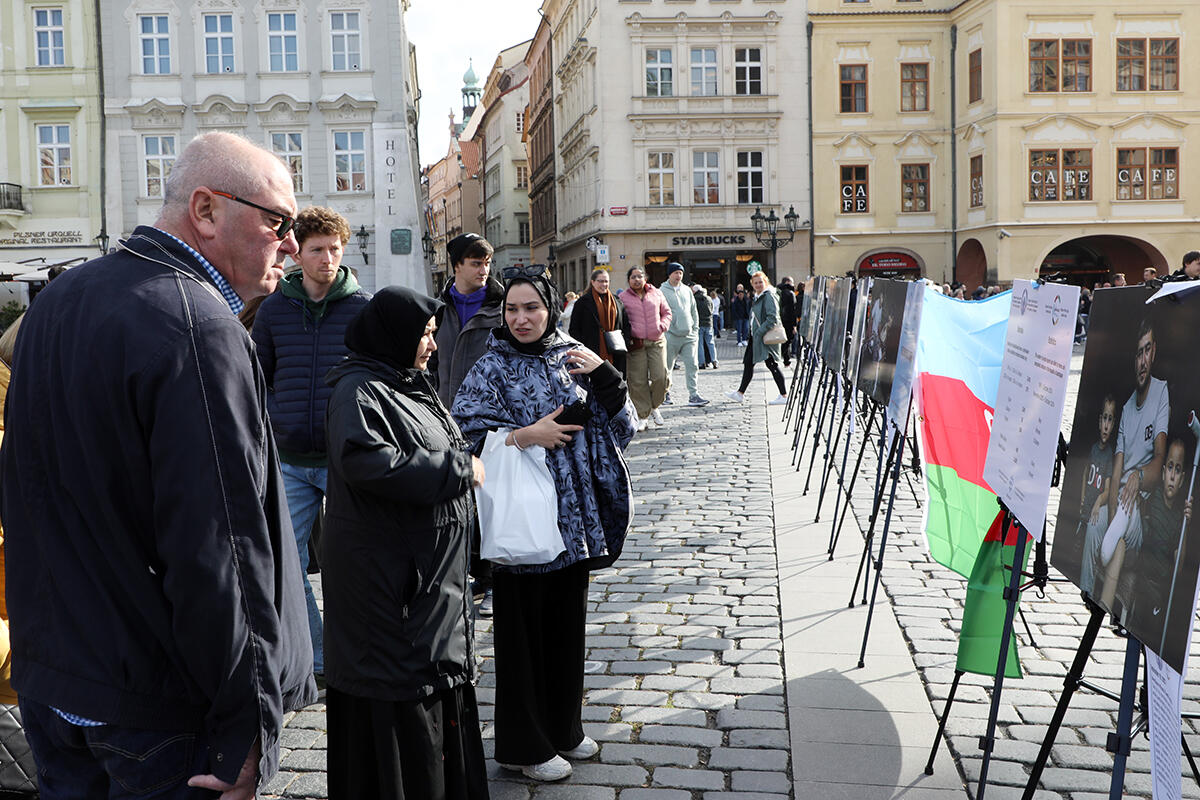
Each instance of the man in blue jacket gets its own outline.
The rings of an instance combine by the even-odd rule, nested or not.
[[[341,260],[352,231],[346,219],[336,211],[322,207],[308,207],[297,216],[295,230],[299,251],[294,257],[300,268],[283,277],[278,290],[261,304],[251,332],[266,382],[268,411],[279,452],[288,505],[301,566],[312,642],[314,669],[320,686],[324,680],[322,620],[308,577],[309,538],[326,492],[327,470],[325,423],[327,401],[333,389],[324,382],[325,374],[347,354],[344,331],[370,299]]]
[[[205,796],[188,786],[221,793],[224,800],[246,800],[277,771],[282,714],[316,701],[300,576],[254,345],[236,316],[246,301],[274,290],[285,256],[296,252],[292,176],[276,156],[232,133],[211,133],[195,138],[180,154],[167,181],[163,210],[153,226],[140,226],[111,254],[70,270],[46,287],[26,314],[16,345],[0,461],[0,515],[4,523],[14,686],[39,774],[42,799],[147,796],[174,798]]]

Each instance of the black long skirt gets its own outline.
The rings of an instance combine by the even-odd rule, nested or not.
[[[489,795],[475,694],[470,683],[415,701],[392,702],[362,698],[328,688],[326,700],[328,733],[328,784],[330,800],[488,800]]]

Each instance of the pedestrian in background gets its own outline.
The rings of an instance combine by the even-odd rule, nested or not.
[[[472,490],[484,481],[483,463],[468,451],[466,441],[435,391],[425,370],[435,347],[435,316],[442,302],[399,286],[381,289],[345,332],[350,356],[330,373],[328,510],[325,534],[325,582],[329,800],[487,800],[488,790],[477,705],[472,682],[474,662],[467,576],[471,532],[476,519]]]
[[[45,798],[130,797],[129,786],[154,786],[160,797],[224,796],[225,800],[246,800],[277,773],[283,715],[317,700],[299,564],[254,344],[236,315],[248,299],[273,292],[287,256],[295,254],[293,177],[277,156],[239,136],[215,131],[195,138],[180,153],[166,182],[164,206],[153,226],[139,226],[110,254],[70,270],[40,293],[21,324],[7,401],[8,428],[0,454],[0,476],[15,687]]]
[[[570,325],[575,305],[579,297],[576,293],[568,291],[564,296],[564,307],[559,322],[559,327],[564,330],[568,330]]]
[[[781,353],[785,367],[790,366],[791,356],[791,347],[796,328],[796,297],[792,278],[786,275],[778,286],[780,323],[782,324],[787,335],[787,340],[781,345]],[[855,308],[852,301],[849,308]]]
[[[628,346],[626,374],[629,394],[638,415],[637,430],[644,431],[650,421],[656,426],[663,426],[664,420],[659,409],[664,401],[669,384],[666,357],[665,334],[671,323],[671,311],[661,292],[646,281],[642,267],[631,267],[627,273],[628,289],[619,296],[628,316],[633,337]]]
[[[591,274],[590,289],[575,302],[573,314],[568,327],[569,335],[616,367],[624,376],[626,372],[628,343],[632,338],[632,331],[623,303],[610,292],[610,273],[603,269],[596,269]],[[613,351],[608,346],[605,336],[607,332],[618,332],[626,348],[625,352],[621,350]]]
[[[622,453],[634,434],[633,410],[628,407],[626,385],[614,366],[555,329],[559,308],[553,284],[543,277],[514,272],[505,289],[505,324],[494,336],[487,352],[463,382],[452,410],[470,444],[477,448],[490,430],[510,429],[505,444],[522,449],[535,444],[547,449],[545,460],[557,490],[557,526],[566,550],[548,565],[496,566],[494,640],[496,679],[495,712],[496,737],[495,757],[501,766],[540,781],[560,780],[572,774],[570,760],[589,759],[600,751],[595,741],[584,735],[581,717],[589,572],[611,565],[619,555],[633,518],[628,473]],[[561,425],[556,420],[563,408],[584,404],[583,425]]]
[[[438,347],[430,359],[428,370],[434,377],[438,395],[444,405],[450,406],[462,380],[486,350],[491,331],[501,324],[503,285],[490,274],[494,246],[477,233],[463,233],[446,244],[447,258],[454,272],[440,295],[443,305],[438,311],[436,338]],[[481,617],[490,617],[492,613],[491,576],[491,563],[479,557],[478,530],[471,545],[472,559],[470,572],[473,578],[472,595],[479,598],[478,612]]]
[[[308,576],[310,535],[325,498],[327,467],[325,426],[326,404],[332,390],[325,382],[326,373],[343,359],[347,351],[344,341],[347,326],[366,305],[371,296],[360,288],[352,272],[340,262],[352,231],[346,219],[330,208],[308,207],[297,216],[294,231],[300,251],[292,258],[300,266],[280,281],[279,290],[263,301],[255,317],[251,333],[267,388],[267,408],[279,453],[289,512],[300,561],[312,641],[314,667],[319,689],[324,685],[322,618]]]
[[[737,339],[737,346],[744,347],[748,345],[749,318],[751,302],[742,284],[738,284],[735,291],[735,295],[730,304],[730,317],[734,327]]]
[[[753,376],[754,364],[764,361],[775,382],[780,394],[769,402],[770,405],[780,405],[786,403],[786,385],[778,363],[780,356],[780,344],[765,344],[763,340],[766,333],[779,322],[779,303],[764,272],[760,271],[752,275],[751,282],[754,293],[754,301],[751,309],[750,344],[747,348],[743,361],[744,369],[739,389],[728,394],[731,399],[741,402]]]
[[[712,309],[712,303],[702,285],[697,283],[693,287],[699,323],[698,360],[698,369],[704,369],[710,366],[715,369],[718,365],[713,338],[713,325],[714,315]]]
[[[714,330],[716,338],[721,338],[721,331],[723,327],[724,317],[722,312],[723,306],[723,299],[720,293],[715,289],[709,292],[709,296],[713,307]]]
[[[697,345],[699,337],[699,323],[694,292],[683,281],[684,269],[681,264],[674,262],[668,264],[668,282],[659,288],[671,310],[671,324],[666,334],[666,356],[668,365],[673,366],[677,359],[683,366],[689,406],[700,406],[707,404],[708,400],[699,395],[696,382],[697,360]],[[668,370],[668,383],[671,384],[671,374]],[[669,386],[668,395],[664,402],[669,403]]]

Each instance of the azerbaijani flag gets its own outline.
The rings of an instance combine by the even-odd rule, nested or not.
[[[970,577],[984,535],[997,512],[996,495],[982,477],[997,394],[1011,301],[1011,290],[981,301],[962,301],[947,297],[927,286],[919,336],[917,362],[917,409],[928,498],[925,529],[930,552],[934,560],[966,577]]]
[[[1004,515],[1002,511],[997,513],[981,544],[970,576],[965,600],[956,666],[960,670],[994,676],[998,667],[1000,637],[1007,609],[1004,590],[1010,582],[1018,535],[1018,524],[1014,517],[1004,541],[1001,541]],[[1016,648],[1016,637],[1010,633],[1011,638],[1006,656],[1005,677],[1020,678],[1022,674]],[[1019,568],[1024,571],[1033,538],[1027,534]]]

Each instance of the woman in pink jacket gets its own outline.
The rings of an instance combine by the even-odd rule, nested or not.
[[[665,423],[658,407],[663,403],[669,385],[664,334],[671,324],[671,312],[662,292],[646,282],[644,269],[634,266],[627,273],[628,290],[620,294],[625,307],[632,331],[632,339],[628,347],[626,378],[629,396],[638,414],[638,431],[644,431],[650,421],[659,428]]]

